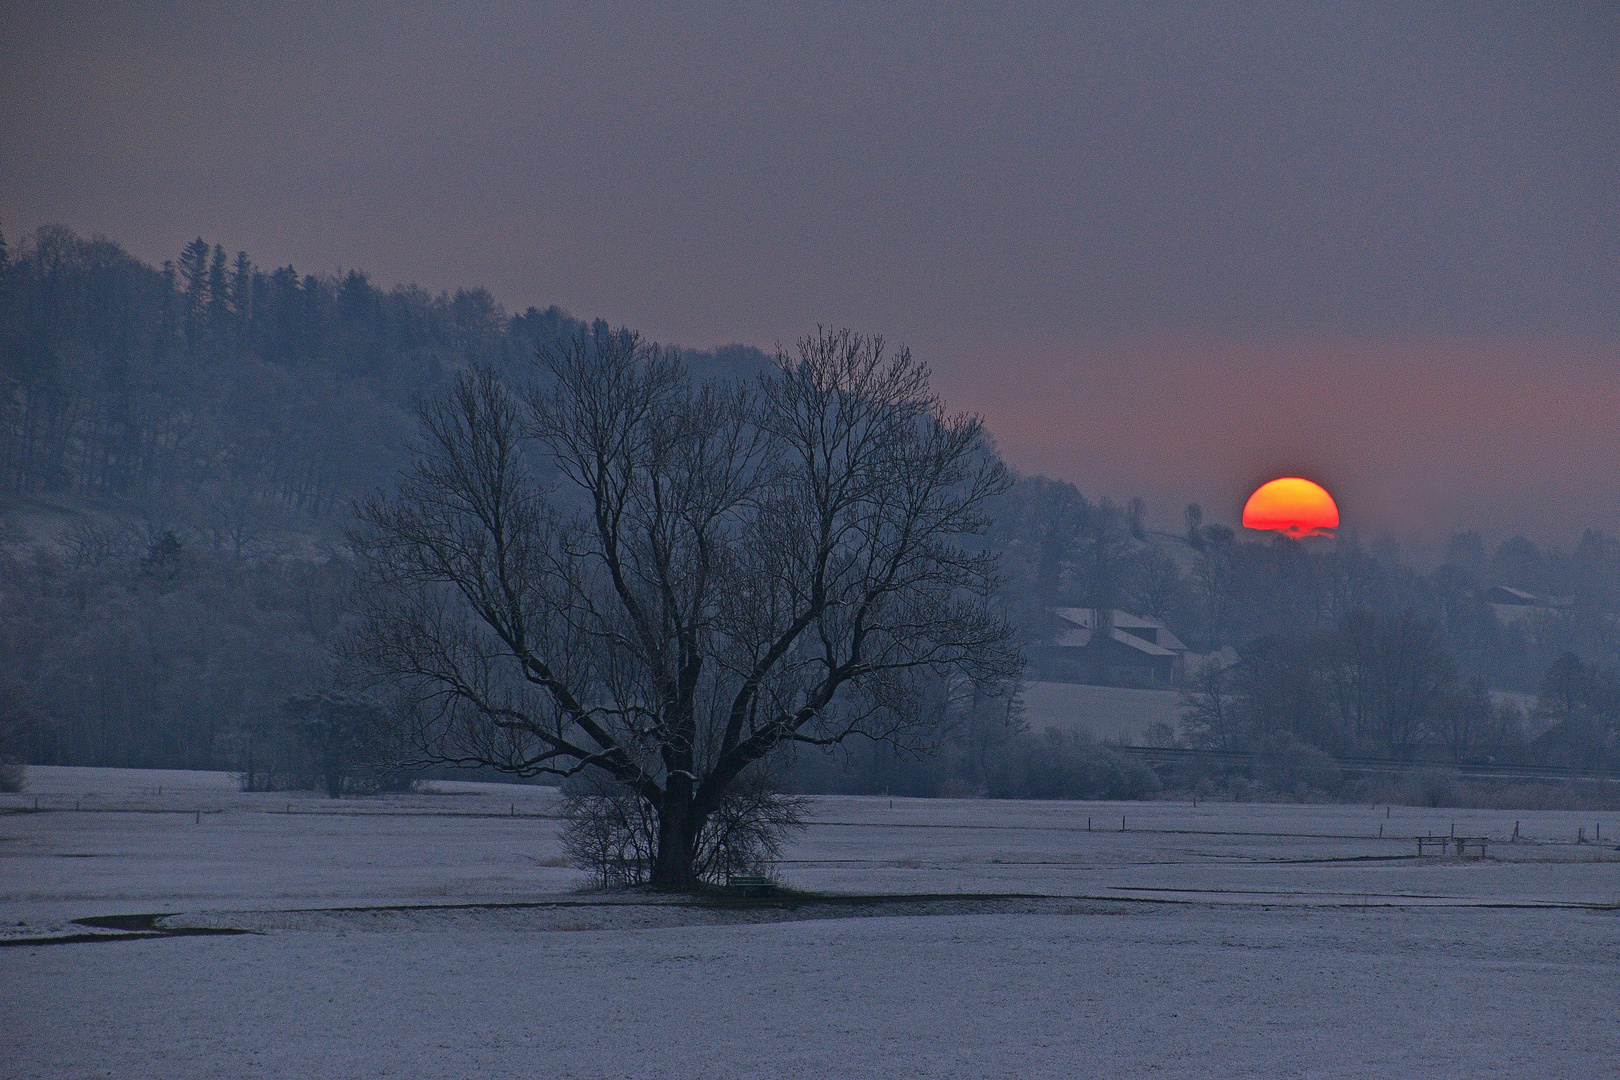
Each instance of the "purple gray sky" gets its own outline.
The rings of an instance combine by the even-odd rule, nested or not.
[[[1230,523],[1258,481],[1293,472],[1323,481],[1359,531],[1429,542],[1455,524],[1569,540],[1581,526],[1620,527],[1620,7],[1610,4],[1311,4],[820,5],[127,3],[11,7],[0,24],[0,220],[10,238],[48,221],[110,236],[151,261],[170,257],[196,234],[305,271],[364,267],[378,280],[489,287],[509,308],[553,303],[687,345],[787,342],[822,321],[881,331],[931,360],[952,405],[983,412],[1013,465],[1075,480],[1088,494],[1143,495],[1163,522],[1194,499]]]

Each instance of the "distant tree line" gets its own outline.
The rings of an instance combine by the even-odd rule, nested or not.
[[[1595,664],[1620,664],[1620,539],[1588,529],[1570,551],[1513,536],[1489,552],[1477,531],[1453,534],[1436,569],[1424,574],[1403,563],[1389,541],[1365,546],[1348,527],[1334,540],[1244,539],[1225,526],[1205,523],[1199,506],[1186,507],[1184,532],[1150,531],[1141,501],[1089,500],[1071,484],[1037,476],[1019,478],[995,508],[996,524],[988,542],[1002,553],[1003,599],[1034,644],[1045,630],[1040,615],[1051,606],[1113,607],[1160,619],[1197,652],[1332,630],[1351,614],[1402,615],[1433,626],[1461,678],[1480,678],[1493,689],[1535,692],[1550,664],[1570,651]],[[1557,601],[1505,624],[1492,608],[1487,590],[1499,584]],[[1036,662],[1032,678],[1057,676]]]
[[[247,760],[255,733],[278,714],[290,695],[315,689],[330,666],[329,649],[342,625],[343,567],[339,560],[250,560],[195,548],[167,529],[154,536],[99,537],[96,544],[66,553],[0,554],[0,703],[31,760],[47,764],[215,768]]]
[[[1210,664],[1197,672],[1185,696],[1184,736],[1192,745],[1224,750],[1260,748],[1287,738],[1307,743],[1337,757],[1417,759],[1424,756],[1454,763],[1521,758],[1526,748],[1522,717],[1516,707],[1495,707],[1482,679],[1462,677],[1436,624],[1407,612],[1384,615],[1357,610],[1346,615],[1332,628],[1256,639],[1242,650],[1240,662],[1224,670]]]
[[[316,274],[258,267],[246,254],[195,239],[171,262],[149,267],[110,241],[48,226],[12,248],[0,237],[0,526],[0,661],[0,755],[53,763],[232,768],[252,772],[255,784],[327,783],[321,756],[344,741],[317,718],[364,713],[295,704],[335,690],[331,646],[344,634],[352,556],[343,537],[353,499],[396,482],[415,430],[414,402],[443,394],[459,373],[478,366],[519,383],[541,377],[535,351],[584,336],[610,342],[624,333],[547,307],[509,315],[482,289],[433,294],[412,286],[381,288],[359,271]],[[1476,532],[1453,535],[1439,567],[1425,574],[1403,564],[1390,543],[1364,544],[1348,529],[1335,542],[1244,539],[1189,505],[1175,530],[1154,530],[1142,500],[1085,496],[1069,482],[1016,475],[985,507],[991,525],[975,542],[1001,559],[995,605],[1028,646],[1041,642],[1053,606],[1115,607],[1160,619],[1200,654],[1232,645],[1241,661],[1189,689],[1206,706],[1181,736],[1204,745],[1263,747],[1287,739],[1329,755],[1613,763],[1620,685],[1620,541],[1590,530],[1568,551],[1515,536],[1491,549]],[[1025,731],[1015,697],[944,679],[915,698],[916,710],[934,710],[927,757],[856,744],[831,757],[802,749],[781,778],[792,787],[903,793],[1112,796],[1151,794],[1156,781],[1084,737]],[[697,383],[765,371],[765,354],[741,346],[681,356]],[[1511,624],[1497,617],[1486,593],[1498,584],[1559,601]],[[1538,704],[1521,716],[1492,702],[1495,690],[1538,693]],[[1036,665],[1030,678],[1061,677]]]

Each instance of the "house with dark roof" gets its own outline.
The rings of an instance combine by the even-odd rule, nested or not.
[[[1113,609],[1064,607],[1050,609],[1053,620],[1049,643],[1032,650],[1039,665],[1068,679],[1110,685],[1175,685],[1184,677],[1187,648],[1161,621]]]
[[[1574,597],[1541,596],[1503,585],[1495,585],[1485,590],[1484,597],[1501,625],[1510,626],[1523,622],[1537,616],[1552,616],[1569,613],[1574,605]]]

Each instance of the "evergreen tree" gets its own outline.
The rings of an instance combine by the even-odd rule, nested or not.
[[[183,249],[179,261],[179,272],[185,283],[182,328],[188,350],[196,353],[201,343],[201,335],[206,307],[210,248],[202,238],[198,237]]]
[[[225,344],[229,322],[229,283],[226,256],[222,245],[216,243],[213,249],[208,274],[208,320],[210,345],[217,350]]]
[[[232,349],[241,350],[247,339],[248,325],[251,318],[254,268],[245,251],[237,251],[229,284],[229,303],[232,329],[231,343]]]

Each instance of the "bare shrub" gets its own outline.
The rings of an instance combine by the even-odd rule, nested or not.
[[[1284,735],[1268,743],[1255,758],[1255,780],[1271,790],[1303,802],[1323,798],[1338,791],[1343,781],[1342,773],[1334,759],[1317,747],[1288,735]]]
[[[785,795],[773,789],[762,772],[739,781],[727,794],[699,837],[697,864],[699,876],[708,882],[722,882],[728,876],[744,874],[774,876],[774,868],[787,841],[805,827],[804,812],[808,804],[803,797]]]
[[[1535,809],[1571,811],[1620,810],[1620,793],[1613,784],[1601,781],[1566,780],[1550,782],[1488,785],[1484,783],[1474,783],[1463,796],[1470,801],[1463,804],[1488,809]]]
[[[594,769],[565,785],[564,824],[560,839],[565,852],[573,866],[590,872],[602,888],[623,888],[646,882],[652,863],[657,825],[644,798]]]
[[[1151,747],[1170,748],[1178,747],[1182,745],[1174,727],[1163,720],[1155,722],[1148,726],[1144,733],[1144,741],[1146,745]]]
[[[1379,782],[1363,785],[1356,790],[1359,801],[1405,805],[1503,810],[1620,811],[1620,792],[1614,784],[1604,781],[1569,779],[1502,779],[1486,777],[1466,777],[1440,770],[1427,770],[1414,776],[1385,777]]]
[[[1409,785],[1412,792],[1412,800],[1415,804],[1437,808],[1457,805],[1459,798],[1457,777],[1455,773],[1439,769],[1431,769],[1422,771],[1412,778]]]
[[[24,789],[26,781],[26,773],[25,766],[20,762],[10,759],[0,758],[0,792],[18,792]]]
[[[599,771],[595,769],[565,785],[563,848],[571,864],[592,874],[602,888],[625,888],[648,883],[653,869],[658,825],[657,810],[638,794]],[[698,880],[719,884],[729,877],[743,874],[774,876],[774,867],[787,841],[802,828],[806,799],[777,792],[762,773],[739,778],[706,822],[698,838],[695,865]]]
[[[1092,742],[1086,735],[1049,728],[1042,739],[1023,736],[1015,738],[1002,758],[988,769],[987,792],[990,798],[1037,799],[1101,799],[1134,800],[1152,798],[1163,788],[1160,779],[1147,765]]]

